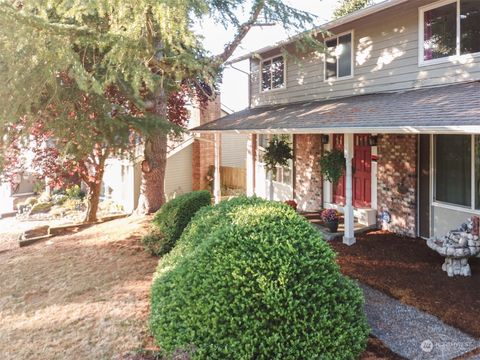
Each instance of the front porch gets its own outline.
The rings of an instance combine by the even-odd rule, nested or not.
[[[296,200],[300,211],[317,211],[323,208],[333,207],[342,212],[345,219],[343,241],[350,245],[355,243],[355,218],[364,226],[373,226],[405,236],[440,237],[474,215],[480,215],[480,135],[478,97],[480,81],[397,93],[383,93],[248,109],[224,117],[193,130],[202,133],[215,133],[217,145],[222,133],[249,133],[247,148],[247,194],[278,201]],[[290,136],[293,155],[290,166],[282,166],[275,175],[266,171],[262,158],[265,140],[272,136]],[[345,160],[344,178],[334,185],[325,180],[318,161],[325,152],[333,149],[342,150]],[[220,148],[216,146],[215,198],[220,200],[219,162]]]

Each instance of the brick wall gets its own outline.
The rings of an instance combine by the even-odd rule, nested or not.
[[[213,175],[214,157],[214,135],[201,134],[200,139],[196,139],[193,144],[192,159],[192,186],[193,190],[201,190],[206,189],[211,190],[211,188],[208,177]],[[209,102],[205,108],[201,108],[200,113],[200,125],[201,125],[214,120],[221,116],[221,108],[220,97],[218,94],[214,101]]]
[[[319,210],[323,205],[323,185],[319,162],[322,152],[321,134],[301,134],[295,135],[294,146],[294,155],[295,177],[294,188],[296,201],[300,210],[311,211]]]
[[[379,227],[402,235],[412,236],[416,236],[416,212],[417,190],[416,170],[417,164],[417,135],[402,135],[386,134],[379,136],[378,143],[378,203]],[[391,218],[391,223],[385,223],[380,217],[383,211],[389,211]]]

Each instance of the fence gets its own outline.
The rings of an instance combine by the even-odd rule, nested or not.
[[[242,168],[239,168],[222,166],[220,168],[220,175],[221,183],[222,187],[237,189],[246,189],[246,170]]]

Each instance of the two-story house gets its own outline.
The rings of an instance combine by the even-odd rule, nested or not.
[[[387,0],[321,26],[330,35],[320,35],[327,52],[298,53],[295,46],[296,38],[256,51],[236,60],[250,59],[251,79],[250,83],[251,107],[199,127],[196,131],[213,133],[249,133],[247,171],[248,193],[278,200],[296,199],[301,210],[317,210],[324,207],[333,207],[345,212],[344,243],[354,243],[354,219],[405,235],[426,237],[444,234],[474,214],[480,215],[480,0]],[[290,165],[276,170],[270,180],[262,163],[262,154],[270,136],[289,134],[294,155]],[[345,176],[334,186],[323,179],[318,160],[327,149],[343,149],[346,160]],[[268,193],[271,185],[274,193]]]

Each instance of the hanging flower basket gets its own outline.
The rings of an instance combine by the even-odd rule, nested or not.
[[[343,152],[337,149],[330,151],[326,151],[324,155],[320,159],[320,164],[321,172],[325,178],[333,184],[337,184],[341,177],[344,173],[345,169],[345,160]]]
[[[268,171],[272,171],[278,166],[288,166],[288,160],[293,159],[293,152],[290,144],[288,140],[284,137],[274,136],[269,142],[265,150],[265,153],[263,157],[263,160]]]

